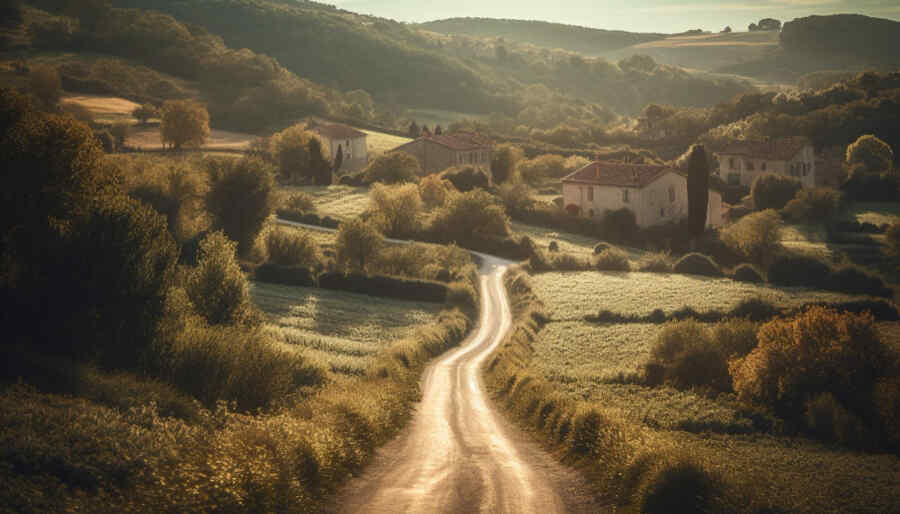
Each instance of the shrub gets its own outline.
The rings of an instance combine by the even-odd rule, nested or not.
[[[100,145],[107,154],[115,153],[117,147],[115,138],[109,130],[103,129],[105,130],[98,130],[94,132],[94,135]]]
[[[363,172],[365,182],[370,184],[376,182],[381,182],[386,184],[390,184],[406,182],[413,182],[417,177],[422,175],[422,170],[418,160],[410,154],[400,151],[395,152],[391,152],[380,155],[370,162]]]
[[[609,423],[600,413],[593,409],[584,409],[575,413],[572,419],[572,424],[570,444],[570,449],[572,453],[581,457],[593,456],[599,454],[602,450],[599,439],[602,431],[606,428]]]
[[[662,367],[663,382],[679,389],[686,389],[694,387],[708,387],[721,391],[729,391],[731,386],[726,354],[711,338],[706,328],[697,321],[688,320],[669,324],[664,327],[652,349],[650,361]]]
[[[336,259],[339,265],[359,271],[365,271],[369,265],[376,257],[383,244],[383,236],[374,225],[357,218],[350,221],[342,223],[338,230],[336,245]]]
[[[532,159],[519,162],[518,171],[523,180],[529,183],[536,183],[541,181],[546,178],[560,178],[571,172],[566,166],[565,158],[561,156],[552,154],[543,154]]]
[[[276,228],[269,231],[265,237],[265,247],[269,262],[279,266],[314,268],[319,264],[320,260],[318,246],[308,233]]]
[[[637,266],[638,271],[645,272],[664,273],[668,273],[672,271],[673,267],[670,256],[666,253],[649,253],[642,256]]]
[[[801,183],[792,177],[770,173],[761,175],[755,178],[751,186],[751,195],[753,199],[754,208],[758,211],[769,209],[773,209],[778,210],[784,208],[787,203],[793,199],[802,188]]]
[[[742,218],[738,221],[724,229],[721,233],[721,240],[731,249],[758,264],[764,264],[770,262],[781,247],[780,236],[783,224],[777,213],[773,210],[767,210],[751,214]]]
[[[135,108],[132,112],[132,116],[138,120],[142,124],[147,124],[151,118],[157,117],[160,115],[158,109],[153,104],[145,103]]]
[[[491,183],[490,178],[483,170],[474,168],[470,166],[464,167],[452,167],[445,170],[440,173],[440,178],[449,182],[453,185],[455,189],[461,192],[468,192],[478,188],[486,190],[490,187]]]
[[[316,207],[314,199],[310,194],[303,192],[291,194],[284,202],[283,205],[284,208],[300,214],[316,213]]]
[[[615,210],[605,210],[600,223],[601,229],[608,238],[614,241],[623,242],[631,240],[639,230],[636,221],[636,217],[633,211],[627,208],[623,208]]]
[[[811,223],[826,222],[834,217],[841,207],[842,197],[840,192],[829,188],[819,188],[811,190],[803,189],[798,191],[795,198],[784,207],[784,211],[793,221]]]
[[[270,262],[266,262],[256,268],[253,273],[253,279],[254,281],[303,287],[315,287],[317,284],[317,279],[316,272],[308,267],[304,266],[281,266]]]
[[[32,69],[29,75],[28,89],[38,100],[43,108],[50,111],[55,111],[60,101],[62,94],[62,88],[60,76],[58,70],[54,67],[42,66]]]
[[[297,124],[273,135],[269,143],[269,153],[278,165],[280,175],[284,181],[299,183],[306,182],[318,185],[330,185],[332,181],[332,166],[325,155],[324,144],[316,132],[306,129],[305,125]]]
[[[377,183],[370,191],[369,210],[373,216],[373,221],[378,224],[382,232],[389,237],[402,238],[410,237],[420,231],[423,205],[418,188],[415,184],[407,184],[396,186],[387,186]]]
[[[759,325],[750,319],[730,319],[716,324],[712,329],[712,339],[718,347],[719,351],[728,359],[741,358],[745,356],[755,349],[758,343],[757,333]]]
[[[246,157],[239,160],[227,159],[209,161],[210,188],[206,196],[206,206],[213,219],[213,226],[224,231],[229,238],[237,242],[239,255],[247,256],[265,222],[272,213],[275,185],[272,168],[258,157]]]
[[[551,252],[557,252],[559,251],[559,247],[558,242],[554,241],[551,241],[548,246],[548,251]]]
[[[680,258],[674,265],[673,269],[674,273],[701,275],[703,276],[718,277],[723,275],[722,271],[716,263],[709,257],[705,255],[697,253],[690,253]]]
[[[736,267],[733,273],[732,278],[737,281],[751,283],[761,283],[765,281],[761,271],[751,264],[743,263]]]
[[[838,400],[830,392],[825,392],[814,397],[805,404],[805,423],[808,430],[815,436],[826,441],[836,441],[842,444],[854,447],[864,446],[866,442],[866,430],[860,418],[842,406]]]
[[[748,319],[752,321],[761,321],[768,320],[776,316],[780,313],[779,309],[770,303],[760,298],[752,298],[741,300],[728,314],[729,316]]]
[[[813,257],[790,255],[781,255],[775,259],[768,272],[768,277],[771,283],[782,286],[795,286],[823,288],[827,285],[831,269],[827,264]]]
[[[461,242],[470,240],[474,237],[489,237],[494,236],[505,237],[509,235],[509,227],[506,215],[494,196],[482,190],[474,190],[463,194],[454,195],[446,205],[436,211],[432,222],[431,231],[439,240]]]
[[[532,190],[524,183],[509,183],[501,185],[499,189],[499,195],[505,207],[508,214],[512,216],[520,216],[533,208],[534,202],[532,195]]]
[[[861,169],[854,169],[848,179],[841,186],[841,190],[853,201],[876,201],[891,202],[896,201],[900,187],[900,174],[890,172],[876,173],[871,173]]]
[[[415,301],[443,303],[448,295],[448,286],[440,282],[379,275],[369,276],[355,273],[345,274],[341,272],[327,272],[319,276],[318,281],[319,288],[338,290],[378,297],[384,297]]]
[[[524,158],[524,154],[520,148],[514,145],[508,143],[495,146],[491,154],[491,174],[494,182],[498,184],[502,184],[514,176],[517,167],[520,161]]]
[[[594,256],[593,261],[594,267],[599,270],[606,271],[623,271],[627,272],[631,270],[631,265],[627,255],[622,251],[616,248],[609,248]]]
[[[864,294],[881,297],[889,298],[893,298],[893,291],[889,288],[885,286],[883,279],[858,267],[851,265],[846,265],[830,272],[825,288],[831,290],[838,291],[850,294]]]
[[[669,514],[707,512],[723,492],[721,484],[698,463],[683,457],[676,457],[662,460],[650,468],[640,485],[633,503],[639,512],[649,514]]]
[[[258,315],[251,301],[248,283],[235,258],[236,245],[220,231],[206,236],[200,243],[198,263],[197,267],[190,271],[186,284],[187,295],[197,311],[210,325],[255,324],[258,320]]]
[[[184,146],[200,146],[204,144],[210,132],[209,123],[209,113],[205,107],[193,101],[179,100],[171,100],[164,103],[161,110],[160,132],[163,143],[169,145],[177,151]]]
[[[595,256],[605,250],[609,249],[613,246],[608,243],[604,242],[598,242],[593,248],[593,252]]]
[[[734,388],[741,400],[755,402],[774,409],[777,414],[789,420],[802,420],[807,399],[822,393],[831,393],[842,405],[864,410],[871,404],[870,396],[876,379],[884,373],[887,351],[875,332],[872,315],[868,314],[841,313],[822,307],[812,307],[792,318],[772,320],[762,326],[758,334],[759,345],[745,357],[731,362],[730,367]]]
[[[431,208],[439,207],[444,205],[449,195],[453,185],[443,179],[438,175],[429,175],[422,178],[418,186],[420,195],[423,202],[426,207]]]
[[[845,159],[846,163],[850,166],[857,164],[863,165],[867,171],[877,173],[889,170],[893,167],[894,156],[893,151],[889,145],[880,139],[870,134],[860,136],[854,143],[847,146]]]

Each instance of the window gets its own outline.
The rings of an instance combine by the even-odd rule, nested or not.
[[[592,186],[587,188],[587,199],[590,203],[594,201],[594,189]]]
[[[754,165],[753,161],[749,161],[749,159],[746,163],[746,169],[749,171],[754,171]]]
[[[665,217],[665,208],[663,207],[664,208],[660,208],[660,217]]]
[[[623,194],[623,203],[629,203],[629,191],[628,189],[624,189],[622,190]]]
[[[676,198],[676,195],[674,186],[669,186],[668,190],[670,203],[674,203]]]
[[[735,160],[732,156],[732,158],[729,158],[729,168],[731,169],[735,169]]]

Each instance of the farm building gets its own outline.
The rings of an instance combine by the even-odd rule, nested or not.
[[[347,125],[323,123],[314,125],[312,129],[316,132],[327,142],[329,147],[326,151],[331,162],[335,162],[339,150],[342,154],[342,164],[338,172],[354,172],[363,169],[367,163],[367,134]]]
[[[581,215],[592,218],[599,218],[605,211],[627,208],[634,212],[638,226],[645,227],[677,221],[687,216],[687,178],[674,169],[666,166],[634,164],[614,162],[593,162],[562,179],[564,206],[575,205]],[[707,225],[714,227],[723,225],[722,201],[721,193],[711,189],[709,193]]]
[[[425,135],[394,149],[393,151],[403,151],[415,157],[426,174],[436,173],[453,166],[470,166],[490,174],[490,164],[492,148],[492,143],[486,138],[478,134],[466,132],[457,132],[452,134],[432,135]]]
[[[756,177],[763,174],[771,173],[795,177],[806,188],[816,187],[816,157],[811,141],[803,136],[776,139],[735,141],[716,154],[719,164],[719,171],[721,178],[731,184],[750,186]]]

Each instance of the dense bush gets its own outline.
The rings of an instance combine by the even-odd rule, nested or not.
[[[700,275],[704,276],[717,277],[724,275],[718,265],[709,257],[705,255],[697,253],[690,253],[680,258],[673,267],[675,273]]]
[[[501,185],[499,189],[498,194],[504,204],[507,214],[513,217],[519,217],[534,207],[533,191],[525,183],[507,183]]]
[[[427,208],[431,208],[440,207],[444,205],[454,186],[448,182],[444,180],[437,174],[432,174],[422,178],[418,185],[420,197]]]
[[[315,268],[320,262],[319,250],[317,244],[308,233],[278,228],[274,228],[265,234],[265,245],[268,262],[282,267],[296,267]]]
[[[864,446],[869,435],[865,426],[859,417],[842,406],[838,400],[829,391],[813,397],[806,403],[804,412],[806,428],[815,436],[826,441],[836,441],[847,446],[858,447]]]
[[[197,268],[191,270],[187,279],[186,288],[187,295],[196,310],[209,324],[216,325],[255,324],[259,320],[257,312],[251,300],[248,283],[236,260],[236,243],[232,242],[221,232],[215,232],[205,237],[200,244]]]
[[[379,155],[369,163],[363,173],[365,182],[369,184],[376,182],[380,182],[386,184],[392,184],[406,182],[414,182],[418,177],[422,175],[422,170],[418,160],[410,154],[400,151],[396,151]]]
[[[610,248],[601,252],[593,257],[593,264],[596,269],[604,271],[631,271],[631,264],[626,253],[616,248]]]
[[[755,402],[773,408],[778,415],[801,424],[809,401],[824,393],[830,393],[845,409],[850,409],[862,418],[871,420],[872,393],[876,380],[884,374],[889,363],[888,350],[879,339],[870,314],[841,313],[822,307],[813,307],[791,319],[776,319],[763,325],[758,334],[759,344],[749,355],[730,364],[734,388],[742,400]]]
[[[332,165],[326,157],[324,148],[325,144],[315,132],[307,129],[305,125],[294,125],[273,135],[269,140],[267,153],[273,162],[278,165],[280,177],[286,182],[299,183],[308,183],[318,185],[330,185],[332,181]]]
[[[793,199],[802,188],[801,183],[792,177],[770,173],[761,175],[755,178],[751,186],[751,195],[753,199],[754,208],[758,211],[769,209],[781,210],[786,204]]]
[[[707,512],[719,501],[723,491],[723,487],[717,478],[710,474],[703,466],[692,460],[684,457],[662,458],[648,469],[642,478],[632,502],[641,513],[652,514],[673,514]]]
[[[439,176],[453,185],[455,189],[461,192],[468,192],[478,188],[485,190],[489,189],[491,185],[491,181],[489,175],[482,170],[469,166],[463,167],[451,167],[441,172]]]
[[[784,286],[798,286],[823,289],[844,292],[850,294],[864,294],[883,297],[892,297],[893,293],[891,289],[885,286],[883,279],[871,273],[853,265],[847,265],[834,269],[826,263],[812,257],[791,255],[783,255],[776,258],[768,273],[769,280],[774,284]]]
[[[715,390],[726,391],[731,390],[731,378],[729,374],[727,361],[729,354],[713,340],[708,329],[695,320],[687,320],[665,325],[651,351],[649,366],[657,366],[662,370],[658,377],[664,383],[680,389],[686,389],[694,387],[709,387]],[[649,385],[661,385],[652,383]]]
[[[377,184],[371,188],[369,196],[369,211],[372,216],[372,222],[378,225],[380,231],[388,237],[399,238],[408,238],[420,232],[422,225],[423,202],[416,184],[406,184],[394,186],[386,186],[382,184]]]
[[[848,179],[840,187],[841,191],[852,201],[896,202],[900,197],[900,174],[887,172],[879,173],[870,173],[858,168],[857,170],[852,170]]]
[[[206,198],[206,207],[212,217],[214,228],[223,230],[227,236],[238,244],[238,253],[242,256],[248,255],[264,223],[272,213],[274,201],[274,174],[272,168],[264,161],[255,157],[246,157],[239,160],[229,159],[216,159],[208,161],[208,173],[210,180],[210,186]]]
[[[605,210],[600,223],[601,229],[608,239],[615,241],[623,242],[632,240],[636,235],[638,231],[638,227],[635,214],[631,209],[625,208],[614,210]]]
[[[283,266],[267,262],[260,265],[253,270],[252,279],[255,281],[304,287],[315,287],[317,284],[317,276],[315,271],[307,266]]]
[[[515,176],[519,162],[524,158],[524,154],[520,148],[512,144],[507,143],[495,146],[491,153],[491,172],[492,180],[497,184],[501,184],[511,179]]]
[[[318,277],[318,284],[320,288],[338,290],[379,297],[384,297],[415,301],[443,303],[447,297],[448,285],[441,282],[379,275],[367,275],[355,273],[347,274],[340,272],[325,272]]]
[[[356,218],[341,224],[338,230],[336,245],[336,260],[339,265],[358,271],[365,271],[378,254],[383,244],[383,237],[374,224]]]
[[[642,272],[665,273],[670,273],[673,269],[673,265],[672,260],[668,253],[656,252],[658,253],[648,253],[642,256],[637,265],[637,270]]]
[[[841,208],[842,197],[840,192],[829,188],[818,188],[816,189],[803,189],[797,192],[796,197],[785,205],[784,211],[793,222],[815,223],[822,223],[832,219]]]
[[[849,167],[858,164],[864,166],[866,171],[873,173],[879,173],[893,169],[894,155],[893,151],[889,145],[877,137],[871,134],[861,135],[854,143],[847,146],[845,160]]]
[[[438,240],[450,242],[455,241],[461,244],[475,237],[505,237],[509,235],[509,225],[503,207],[499,205],[495,197],[483,190],[477,189],[472,191],[452,196],[445,206],[436,210],[430,230]]]
[[[781,247],[780,236],[783,224],[780,217],[774,210],[769,209],[764,211],[747,215],[735,223],[725,228],[721,233],[721,239],[729,248],[751,260],[755,264],[766,264],[771,262]]]
[[[757,283],[761,283],[765,281],[762,272],[754,266],[750,264],[744,263],[735,268],[732,277],[735,280],[740,282]]]
[[[173,149],[178,150],[185,146],[203,146],[210,132],[209,123],[209,114],[206,107],[192,101],[171,100],[164,103],[160,112],[160,131],[163,144],[168,145]]]

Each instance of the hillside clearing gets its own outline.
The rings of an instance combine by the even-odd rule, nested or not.
[[[367,134],[366,142],[367,146],[367,152],[370,158],[386,152],[413,140],[408,138],[371,130],[359,129],[363,132]]]

